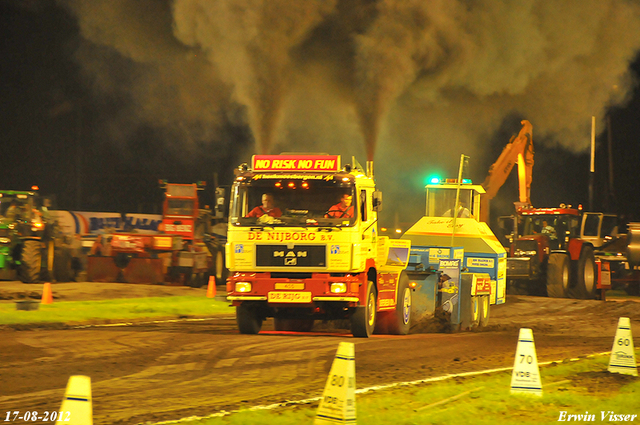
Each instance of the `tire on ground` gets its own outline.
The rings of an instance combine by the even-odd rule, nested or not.
[[[363,306],[357,307],[351,317],[351,331],[354,337],[369,337],[374,331],[376,319],[376,291],[373,282],[368,281],[365,302]]]
[[[405,273],[401,273],[398,285],[397,302],[395,311],[391,312],[387,320],[387,330],[389,334],[398,335],[407,335],[410,331],[412,315],[412,292],[409,286],[409,278]]]
[[[239,331],[243,334],[255,334],[259,333],[262,326],[263,319],[259,314],[257,307],[250,303],[245,302],[236,307],[236,319]]]
[[[568,255],[561,253],[553,253],[549,256],[547,268],[547,283],[546,281],[547,296],[554,298],[564,298],[568,296],[570,281],[570,261]]]
[[[28,240],[23,243],[20,259],[21,263],[18,271],[20,280],[24,283],[34,283],[39,281],[42,260],[41,255],[41,245],[40,241]]]
[[[572,298],[585,299],[595,299],[597,291],[596,272],[596,265],[592,247],[588,245],[583,245],[578,261],[576,265],[575,274],[576,278],[574,287],[570,289],[570,295]]]

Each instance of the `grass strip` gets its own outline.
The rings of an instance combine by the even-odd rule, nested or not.
[[[183,296],[173,296],[171,297],[155,297],[122,299],[87,301],[63,301],[50,304],[40,304],[38,310],[25,311],[16,309],[15,303],[0,303],[0,325],[32,324],[45,323],[58,323],[73,324],[98,321],[122,321],[136,319],[168,317],[174,318],[187,317],[198,317],[223,314],[231,314],[235,311],[230,308],[228,302],[203,297]]]

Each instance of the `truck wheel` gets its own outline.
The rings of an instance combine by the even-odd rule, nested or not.
[[[70,282],[73,276],[72,261],[72,256],[70,250],[67,248],[63,248],[57,247],[54,252],[53,272],[56,282]]]
[[[490,309],[490,300],[489,295],[485,295],[480,297],[479,310],[480,314],[479,327],[483,328],[487,327],[489,323]]]
[[[563,298],[568,296],[570,278],[569,259],[567,255],[559,253],[553,253],[549,256],[547,268],[547,283],[546,281],[547,296],[554,298]]]
[[[259,334],[262,324],[262,318],[258,314],[256,307],[249,304],[243,303],[236,307],[236,318],[239,331],[243,334]]]
[[[26,240],[23,245],[20,259],[21,263],[18,271],[20,279],[23,283],[31,283],[38,282],[41,268],[41,246],[40,241]]]
[[[374,331],[376,319],[376,291],[373,282],[369,281],[367,285],[367,292],[365,304],[362,306],[357,307],[351,317],[351,330],[354,337],[369,337]]]
[[[409,279],[406,274],[402,273],[399,280],[398,289],[398,295],[396,309],[388,319],[388,333],[395,335],[406,335],[409,333],[411,325],[412,307],[412,293],[409,287]]]
[[[571,293],[573,298],[586,299],[594,299],[596,296],[597,285],[596,278],[596,269],[595,260],[592,246],[583,246],[581,253],[576,266],[576,284]]]

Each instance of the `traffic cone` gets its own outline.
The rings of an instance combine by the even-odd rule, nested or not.
[[[354,343],[344,342],[340,342],[336,355],[333,362],[317,412],[314,425],[356,424],[356,406],[355,391],[356,387],[355,378],[355,352]]]
[[[620,317],[610,357],[608,369],[609,373],[615,373],[626,374],[638,377],[633,340],[629,317]]]
[[[526,328],[520,328],[519,335],[511,382],[511,393],[521,393],[542,396],[542,387],[533,337],[532,329]]]
[[[209,277],[207,293],[207,298],[215,298],[216,294],[216,287],[215,276],[211,276]]]
[[[76,424],[89,425],[93,425],[92,409],[91,379],[87,376],[78,375],[70,376],[60,410],[57,413],[56,423],[61,423],[71,425]]]
[[[51,286],[50,282],[46,282],[45,281],[42,295],[41,304],[52,304],[53,300]]]

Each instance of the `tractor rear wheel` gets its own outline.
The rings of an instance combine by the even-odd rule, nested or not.
[[[553,253],[549,256],[547,268],[547,281],[546,285],[548,297],[557,298],[564,298],[568,296],[569,285],[570,281],[570,276],[569,259],[567,255],[559,253]]]
[[[41,245],[40,241],[28,240],[23,243],[20,261],[19,274],[20,280],[24,283],[34,283],[39,281],[42,262],[41,253]]]

